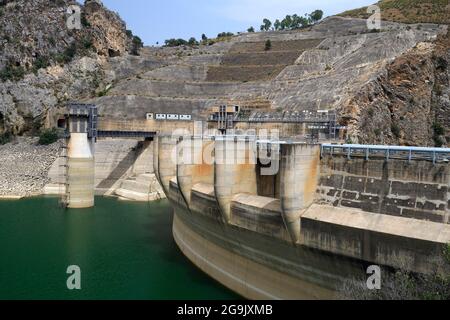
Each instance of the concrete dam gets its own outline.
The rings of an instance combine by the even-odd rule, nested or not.
[[[254,299],[333,299],[345,281],[359,276],[364,277],[367,266],[374,265],[392,268],[404,268],[417,273],[431,273],[430,260],[440,254],[444,246],[450,242],[450,149],[340,144],[328,141],[324,134],[334,128],[333,138],[339,137],[333,121],[327,123],[323,118],[307,121],[320,123],[319,139],[296,140],[261,136],[262,130],[251,134],[233,134],[220,126],[224,121],[218,120],[219,130],[205,133],[192,122],[185,122],[185,130],[178,134],[167,135],[157,130],[153,123],[119,123],[107,120],[96,121],[95,112],[87,107],[71,108],[67,116],[70,135],[68,136],[66,202],[69,208],[93,207],[96,181],[95,141],[101,137],[120,138],[128,137],[145,139],[153,152],[146,153],[139,161],[151,166],[155,176],[174,209],[173,236],[180,250],[198,267],[213,278],[244,297]]]
[[[336,292],[345,280],[365,273],[364,266],[373,265],[393,267],[406,267],[413,272],[426,273],[430,271],[430,258],[438,255],[450,240],[449,209],[449,149],[436,149],[299,143],[259,141],[250,137],[232,137],[228,136],[175,138],[171,136],[158,136],[155,141],[154,164],[157,177],[174,208],[173,236],[183,253],[197,266],[212,277],[246,298],[257,299],[275,299],[336,298]]]

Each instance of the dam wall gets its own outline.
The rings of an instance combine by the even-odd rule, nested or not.
[[[271,288],[287,299],[311,294],[305,291],[305,283],[334,291],[345,280],[363,271],[368,264],[408,269],[415,272],[428,273],[434,271],[432,261],[439,258],[444,246],[450,242],[450,226],[448,222],[448,163],[444,161],[385,159],[352,159],[339,155],[328,156],[321,154],[321,145],[301,143],[272,142],[269,150],[267,141],[253,141],[244,137],[184,137],[178,140],[168,136],[159,136],[155,141],[154,165],[156,175],[175,210],[174,237],[180,248],[193,263],[219,281],[248,298],[274,298],[262,293]],[[177,163],[190,150],[194,152],[193,163]],[[267,284],[272,275],[272,282],[283,281],[287,290]],[[242,265],[244,272],[227,263],[228,258]],[[185,141],[198,142],[196,146],[183,146]],[[396,207],[401,214],[393,214],[388,206]],[[277,272],[260,273],[265,267]],[[212,153],[214,161],[205,161]],[[213,248],[220,248],[220,257]],[[328,290],[323,297],[330,297]],[[293,285],[298,292],[291,291]]]
[[[103,120],[99,123],[98,130],[105,131],[141,131],[154,132],[171,133],[175,131],[186,131],[192,134],[194,134],[195,122],[189,121],[148,120],[145,120],[145,114],[141,119],[127,120],[101,119]]]
[[[149,141],[140,141],[129,139],[108,139],[106,140],[98,140],[95,146],[95,179],[96,193],[99,195],[108,195],[118,188],[123,181],[130,177],[153,173],[153,144]]]
[[[136,177],[144,175],[153,175],[153,143],[150,141],[143,141],[131,139],[103,139],[97,141],[93,147],[94,165],[95,165],[93,174],[95,190],[95,195],[112,195],[117,189],[121,188],[122,183],[131,177]],[[64,186],[67,178],[63,167],[66,160],[60,156],[55,160],[48,173],[49,182],[44,189],[44,194],[62,194],[66,191]],[[146,180],[146,184],[150,184],[153,178],[145,176],[141,179]],[[132,191],[138,191],[133,186]],[[147,193],[146,189],[141,192]]]
[[[430,161],[412,161],[397,159],[387,161],[383,159],[372,159],[368,161],[361,158],[348,159],[344,156],[323,156],[320,166],[320,182],[318,188],[317,201],[337,207],[355,208],[368,212],[429,221],[448,224],[450,215],[450,168],[447,162],[434,164]]]

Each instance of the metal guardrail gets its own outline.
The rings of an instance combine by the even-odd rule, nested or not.
[[[367,161],[372,157],[383,158],[387,160],[394,159],[399,159],[411,161],[414,160],[422,160],[433,161],[433,163],[442,162],[450,162],[450,148],[436,148],[414,147],[391,146],[373,145],[354,145],[346,144],[342,145],[326,144],[321,144],[321,155],[323,156],[328,154],[332,156],[335,155],[345,155],[349,160],[353,157],[364,157]]]
[[[97,134],[97,137],[102,138],[151,138],[155,137],[157,133],[156,132],[136,131],[109,131],[99,130]]]
[[[241,117],[233,117],[233,122],[247,122],[251,123],[258,122],[267,123],[271,123],[275,122],[276,123],[280,122],[285,123],[329,123],[335,121],[335,120],[328,117],[301,117],[269,116],[270,117],[261,116]],[[218,122],[221,118],[217,115],[211,115],[208,119],[209,122]]]

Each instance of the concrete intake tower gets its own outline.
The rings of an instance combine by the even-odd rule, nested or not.
[[[97,110],[95,106],[85,105],[71,105],[66,116],[68,120],[68,130],[71,136],[68,138],[67,155],[67,167],[65,205],[69,208],[89,208],[94,206],[94,201],[95,191],[94,184],[95,176],[94,145],[96,137],[96,126]]]

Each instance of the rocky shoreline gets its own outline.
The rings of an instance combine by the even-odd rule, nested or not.
[[[18,137],[12,142],[4,145],[0,145],[0,199],[4,198],[13,199],[38,195],[42,194],[44,186],[50,182],[48,174],[50,168],[58,156],[60,147],[59,142],[46,146],[42,146],[38,145],[38,138],[24,137]]]

